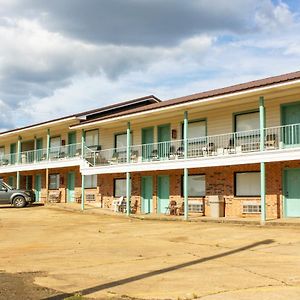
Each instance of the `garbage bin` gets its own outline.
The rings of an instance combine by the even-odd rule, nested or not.
[[[211,217],[217,218],[226,216],[225,215],[224,202],[224,198],[223,196],[215,195],[213,196],[208,196],[209,206],[210,204]]]

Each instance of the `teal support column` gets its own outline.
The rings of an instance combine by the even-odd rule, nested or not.
[[[37,138],[38,137],[34,136],[34,150],[33,161],[36,162],[37,154]]]
[[[85,175],[82,174],[82,183],[81,198],[81,208],[82,212],[84,210],[85,198]]]
[[[261,162],[260,165],[260,174],[261,194],[261,225],[265,224],[266,220],[266,183],[265,162]],[[260,127],[260,151],[264,151],[265,145],[265,131],[264,133],[266,121],[265,120],[265,115],[264,98],[262,95],[259,99],[259,107]]]
[[[265,184],[266,186],[265,173],[265,164],[266,163],[262,162],[260,164],[260,174],[261,192],[261,224],[264,225],[266,221],[266,189]]]
[[[18,137],[17,148],[17,164],[20,164],[21,160],[21,136]]]
[[[265,126],[265,111],[264,102],[264,98],[262,95],[259,99],[259,110],[260,128],[260,151],[264,151],[265,143],[265,132],[264,134]]]
[[[20,189],[20,173],[21,172],[17,171],[17,177],[16,188],[19,189]]]
[[[48,161],[50,157],[49,152],[50,154],[50,129],[48,129],[47,132],[47,141],[46,148],[47,146],[46,151],[46,157]]]
[[[126,212],[129,217],[130,213],[130,205],[131,191],[130,182],[130,174],[128,171],[126,174]],[[127,147],[126,151],[127,157],[127,162],[129,165],[130,161],[130,155],[131,137],[130,122],[128,122],[127,125]]]
[[[188,220],[188,169],[186,168],[184,168],[184,183],[183,187],[184,199],[184,220]],[[187,159],[188,157],[188,113],[186,110],[184,113],[184,158]]]
[[[82,158],[84,158],[85,152],[85,133],[84,129],[82,129],[81,140],[81,148]]]

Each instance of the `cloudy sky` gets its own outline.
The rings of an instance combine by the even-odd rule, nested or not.
[[[300,54],[300,1],[296,0],[153,0],[0,0],[0,131],[97,107],[150,94],[154,94],[162,100],[246,81],[284,73],[299,70]]]

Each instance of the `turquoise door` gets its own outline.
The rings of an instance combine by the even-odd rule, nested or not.
[[[141,202],[142,213],[148,214],[153,212],[153,180],[152,176],[143,176],[142,179],[142,204]]]
[[[162,125],[158,126],[158,132],[157,130],[158,138],[158,155],[160,159],[164,159],[169,157],[170,149],[170,133],[171,135],[170,128],[170,124],[164,124],[166,125]]]
[[[284,125],[299,124],[299,125],[293,126],[288,126],[284,128],[283,129],[282,135],[283,141],[285,145],[295,145],[300,144],[300,108],[300,103],[292,103],[294,104],[290,104],[282,106],[281,115],[282,113],[282,125]]]
[[[285,211],[285,216],[288,217],[300,217],[300,169],[289,169],[284,171],[284,196],[285,201],[284,205]]]
[[[35,177],[35,190],[36,202],[40,202],[41,198],[41,192],[42,182],[42,178],[40,174],[37,174]]]
[[[153,153],[153,145],[152,145],[154,141],[154,129],[153,127],[150,127],[146,128],[142,128],[142,156],[143,160],[148,160],[152,157]]]
[[[68,174],[67,191],[67,202],[74,202],[75,186],[75,172],[69,172]]]
[[[169,176],[165,175],[161,176],[158,176],[158,207],[157,212],[160,213],[165,213],[167,208],[169,204],[169,197],[170,191],[169,180]]]
[[[16,143],[12,143],[14,144],[10,144],[10,164],[15,164],[16,162],[16,157],[17,147]]]
[[[43,140],[42,138],[38,138],[36,141],[36,161],[41,161],[43,158]]]
[[[68,153],[69,157],[74,157],[76,154],[76,133],[75,131],[73,132],[69,132],[68,135]]]

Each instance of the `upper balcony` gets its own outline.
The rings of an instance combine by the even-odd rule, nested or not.
[[[127,148],[116,148],[96,151],[86,148],[85,154],[85,158],[91,166],[98,169],[98,173],[103,173],[133,171],[173,169],[177,169],[187,167],[211,166],[250,163],[257,163],[263,161],[269,161],[288,160],[294,158],[291,154],[287,157],[288,153],[295,153],[296,149],[298,159],[300,159],[300,124],[289,125],[265,128],[262,137],[259,129],[211,136],[204,136],[186,140],[187,151],[184,150],[185,141],[181,139],[148,144],[130,146],[129,154],[127,158]]]
[[[0,156],[0,170],[11,171],[19,170],[42,169],[48,167],[59,167],[75,165],[79,165],[83,161],[82,152],[82,145],[79,143],[55,147],[51,147],[48,152],[46,148],[41,149],[26,151],[18,153],[5,154]]]

